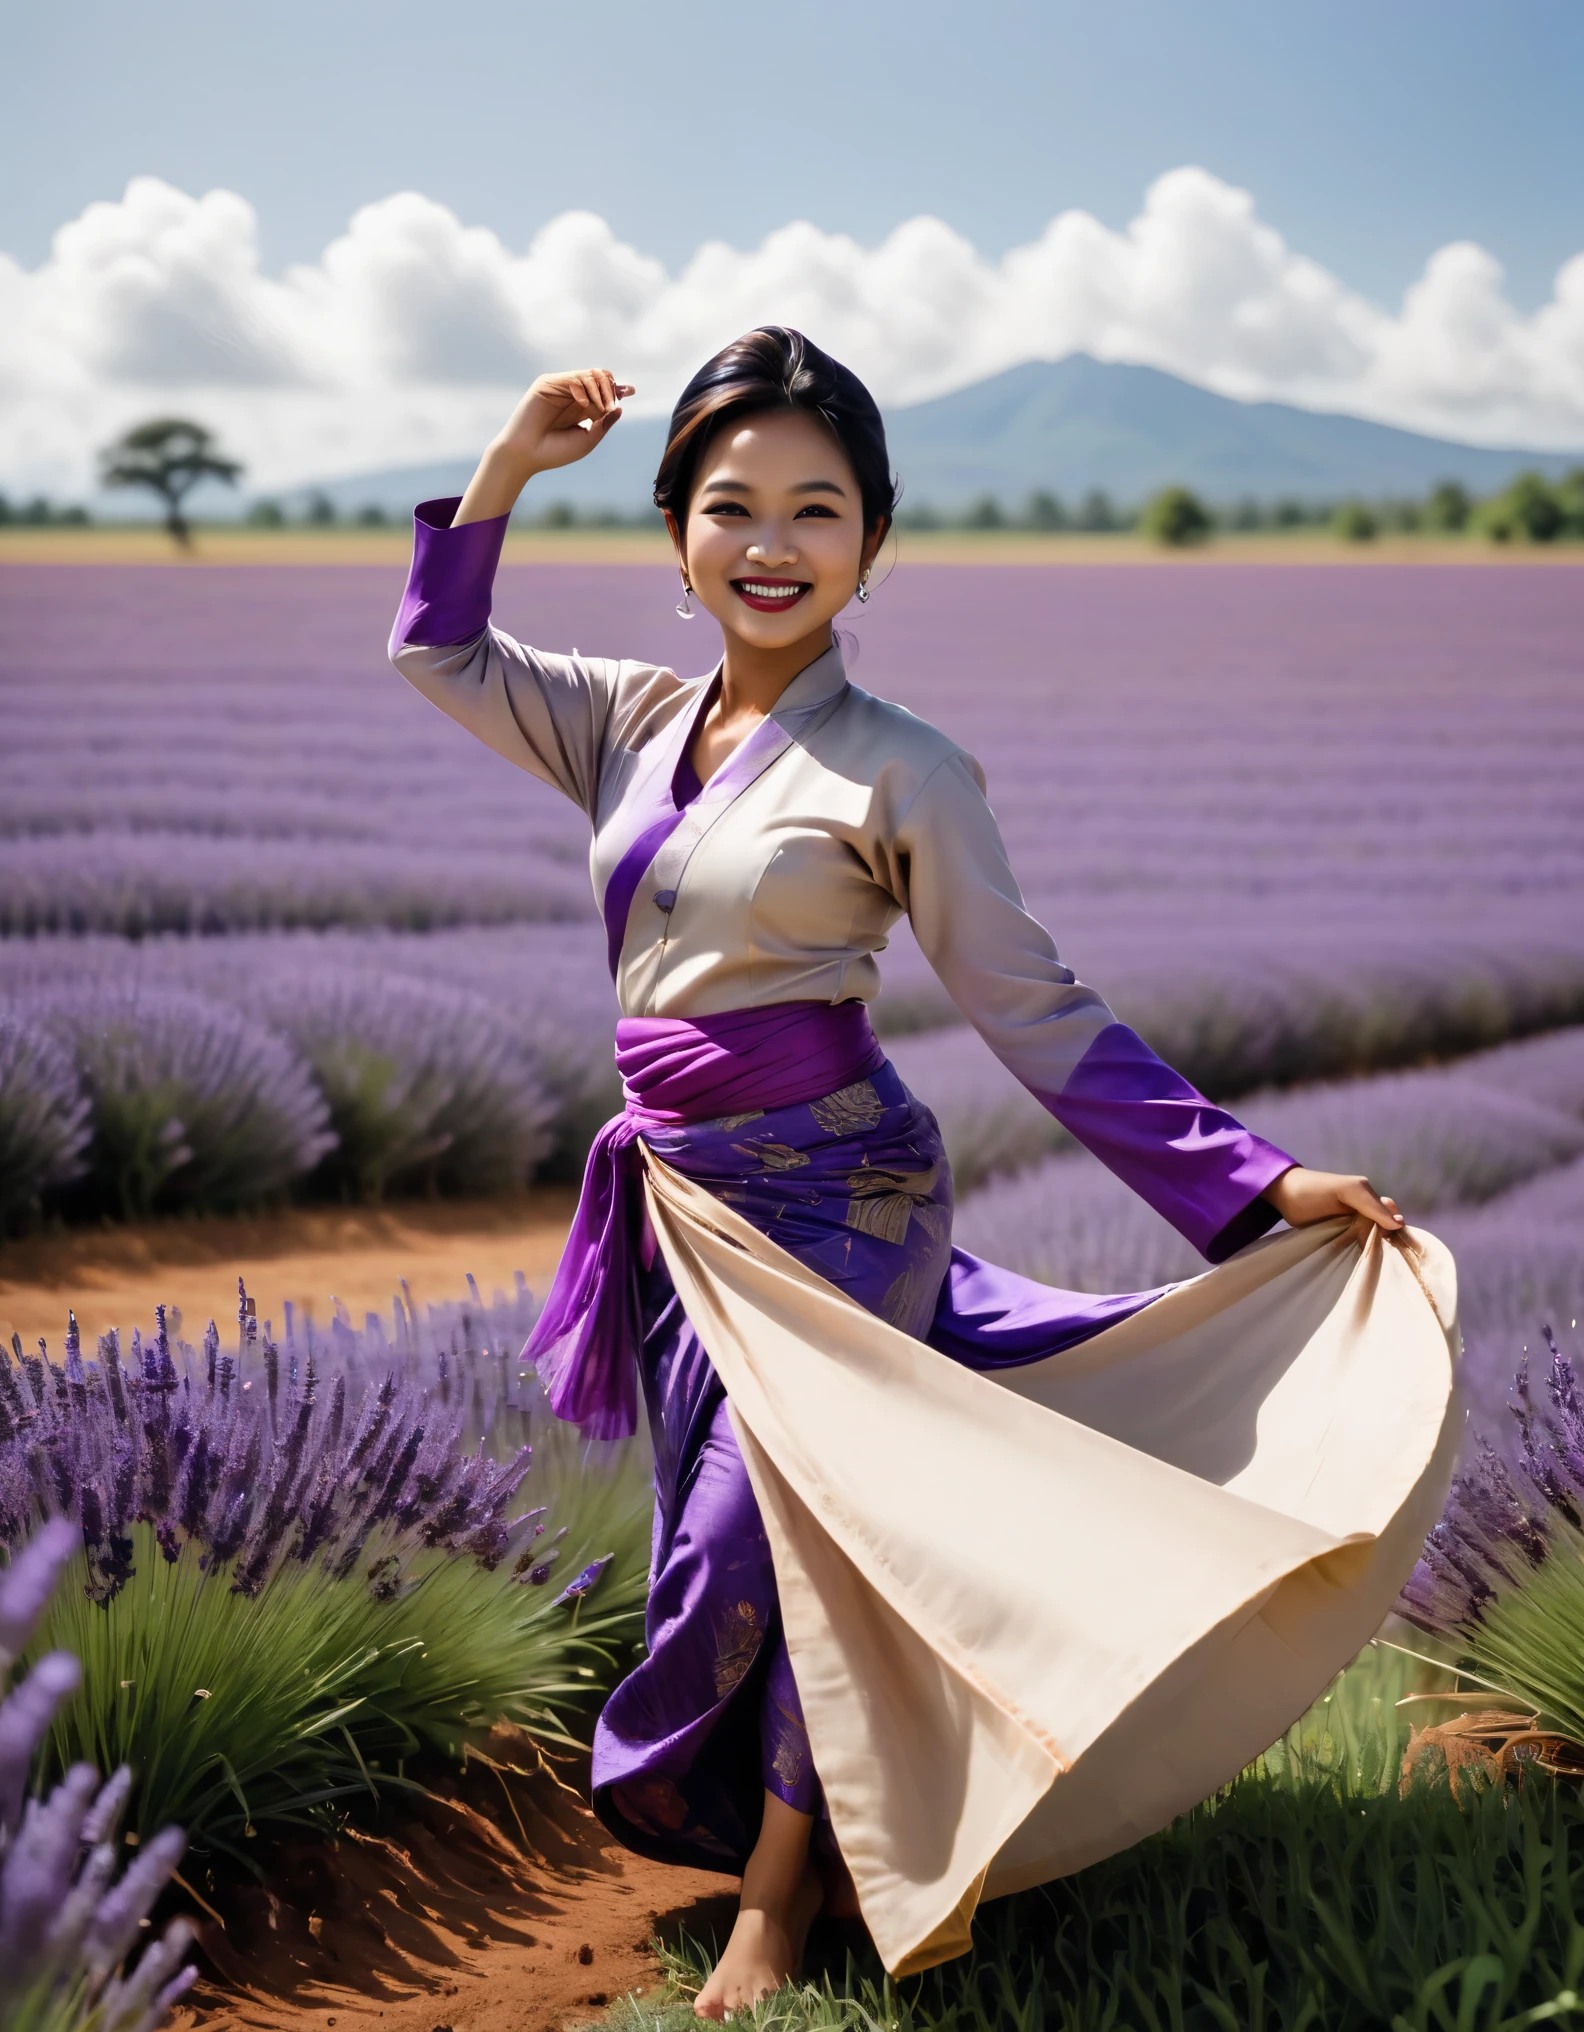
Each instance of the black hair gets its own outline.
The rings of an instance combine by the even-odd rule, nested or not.
[[[654,487],[653,501],[684,526],[698,466],[714,434],[728,422],[763,411],[802,410],[820,418],[840,442],[858,481],[866,531],[879,522],[888,528],[901,491],[891,471],[882,418],[874,399],[858,377],[794,329],[769,325],[749,332],[722,349],[692,377],[676,404]]]

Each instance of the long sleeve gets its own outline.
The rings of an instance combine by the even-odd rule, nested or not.
[[[1259,1195],[1296,1161],[1207,1100],[1168,1066],[1061,962],[1049,934],[1026,910],[976,765],[959,751],[938,766],[915,795],[897,832],[896,871],[919,944],[952,997],[1002,1061],[1061,1123],[1215,1263],[1275,1225],[1278,1215]]]
[[[409,576],[390,642],[391,661],[419,692],[510,762],[549,783],[594,816],[602,760],[619,729],[659,676],[675,686],[672,675],[604,659],[543,653],[490,626],[491,593],[508,517],[451,527],[459,498],[423,502],[415,512],[414,551]]]

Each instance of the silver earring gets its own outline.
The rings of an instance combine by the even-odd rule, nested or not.
[[[856,597],[860,603],[867,604],[870,597],[868,586],[868,573],[866,572],[860,580],[856,589]]]
[[[683,581],[684,591],[683,600],[678,603],[675,610],[679,617],[686,619],[694,619],[694,611],[691,604],[692,587],[684,576]]]

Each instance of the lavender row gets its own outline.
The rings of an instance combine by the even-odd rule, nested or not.
[[[129,1814],[141,1834],[175,1818],[205,1847],[234,1854],[259,1820],[314,1821],[328,1805],[405,1784],[404,1759],[457,1754],[504,1716],[564,1743],[569,1711],[594,1690],[636,1633],[648,1515],[642,1456],[630,1445],[584,1459],[574,1447],[539,1452],[509,1430],[529,1408],[519,1387],[516,1411],[471,1388],[533,1315],[527,1293],[420,1319],[403,1304],[394,1337],[340,1323],[328,1338],[262,1329],[240,1285],[236,1340],[210,1322],[199,1346],[181,1340],[179,1320],[159,1306],[152,1336],[105,1334],[86,1356],[70,1320],[62,1353],[0,1355],[0,1544],[14,1549],[44,1515],[70,1518],[82,1553],[77,1585],[49,1611],[46,1633],[85,1657],[85,1685],[50,1726],[43,1775],[67,1768],[87,1745],[110,1744],[133,1771]],[[467,1446],[468,1419],[482,1408],[491,1428]],[[539,1503],[523,1510],[520,1495],[532,1462]]]
[[[1228,954],[1211,964],[1195,953],[1173,967],[1169,949],[1154,956],[1154,968],[1119,966],[1098,976],[1112,1005],[1172,1064],[1212,1097],[1235,1097],[1263,1085],[1288,1085],[1475,1052],[1502,1040],[1584,1020],[1584,953],[1549,948],[1497,956],[1464,943],[1428,951],[1357,952],[1330,968],[1265,954],[1263,966],[1241,966]],[[959,1024],[888,1036],[888,1050],[907,1083],[936,1111],[961,1191],[1072,1147],[1064,1130],[991,1054],[973,1030]],[[938,996],[937,985],[914,974],[921,996]],[[892,1009],[907,1016],[914,1006],[903,1000]]]
[[[586,876],[573,867],[504,851],[448,850],[442,858],[405,838],[368,842],[218,838],[169,832],[107,830],[0,842],[0,939],[52,934],[107,933],[137,939],[164,932],[209,936],[240,931],[369,924],[418,932],[451,924],[585,919],[591,914]]]
[[[1573,940],[1572,901],[1584,863],[1577,775],[1584,725],[1574,662],[1584,600],[1573,573],[1396,570],[1042,571],[903,567],[858,622],[857,680],[939,722],[980,756],[1024,887],[1083,971],[1149,947],[1163,926],[1203,952],[1306,932],[1344,960],[1358,941],[1494,938],[1505,923],[1517,945]],[[446,923],[589,911],[581,814],[450,727],[388,671],[382,649],[400,574],[362,569],[207,573],[202,580],[83,568],[66,612],[55,574],[7,573],[0,700],[18,794],[7,801],[0,884],[14,923],[217,926],[288,922]],[[664,571],[564,567],[503,573],[497,605],[503,623],[540,644],[707,666],[715,649],[675,622]]]
[[[53,1204],[69,1214],[140,1218],[161,1210],[252,1205],[304,1186],[319,1194],[372,1202],[402,1189],[486,1193],[522,1186],[556,1145],[558,1108],[529,1046],[481,997],[440,982],[380,974],[352,963],[262,972],[222,946],[217,955],[229,962],[201,992],[171,983],[146,966],[94,967],[78,979],[35,982],[0,1002],[0,1048],[8,1073],[0,1094],[0,1226]]]

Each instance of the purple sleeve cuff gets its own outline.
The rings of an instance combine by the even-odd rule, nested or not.
[[[420,503],[414,514],[414,551],[408,579],[392,637],[393,646],[446,646],[468,642],[481,635],[489,621],[493,582],[509,517],[504,515],[452,528],[452,519],[462,497],[451,497]]]
[[[1223,1260],[1276,1224],[1280,1215],[1259,1195],[1297,1160],[1249,1131],[1164,1064],[1128,1026],[1112,1023],[1097,1036],[1058,1096],[1037,1096],[1070,1133],[1120,1177],[1213,1263]]]

